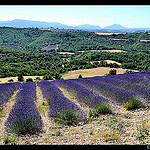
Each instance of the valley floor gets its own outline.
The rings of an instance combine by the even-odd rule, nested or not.
[[[146,145],[150,144],[150,108],[141,108],[136,110],[130,111],[125,110],[124,108],[117,105],[114,109],[114,113],[107,115],[102,115],[95,119],[90,119],[88,123],[77,126],[66,126],[55,123],[52,119],[48,118],[48,106],[42,104],[47,101],[43,99],[42,91],[37,86],[37,99],[36,104],[39,111],[42,117],[44,124],[43,129],[40,133],[32,135],[18,136],[20,137],[10,134],[6,133],[4,129],[4,124],[14,103],[14,99],[16,92],[12,97],[8,103],[7,103],[3,109],[3,112],[0,118],[0,144],[2,145],[6,144],[27,145],[47,145],[45,144],[52,145],[127,145],[146,144]],[[65,90],[61,89],[66,97],[70,96]],[[75,98],[73,101],[75,102]],[[88,110],[88,108],[84,108]],[[146,123],[143,125],[141,124]]]

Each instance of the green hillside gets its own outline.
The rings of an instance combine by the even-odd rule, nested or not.
[[[62,74],[72,70],[87,69],[91,68],[104,67],[118,68],[138,70],[140,71],[145,70],[150,70],[150,52],[149,54],[150,46],[150,34],[146,32],[147,33],[128,33],[124,34],[102,35],[95,34],[94,32],[82,31],[59,31],[59,28],[57,31],[43,30],[36,28],[20,28],[4,27],[0,27],[0,78],[13,76],[14,77],[22,73],[25,76],[37,76],[35,75],[43,76],[47,74],[51,75],[55,79],[59,78]],[[53,49],[49,50],[42,50],[42,48],[57,44],[58,46],[57,51]],[[9,45],[22,47],[19,50],[3,47],[4,45]],[[105,52],[99,50],[107,50],[112,50],[122,50],[126,51],[117,53],[113,52]],[[108,64],[105,60],[112,60],[121,64],[111,63]],[[60,53],[58,52],[69,52],[67,53]]]
[[[57,31],[43,30],[36,28],[20,28],[4,27],[0,27],[0,44],[1,46],[9,44],[13,45],[20,46],[22,50],[39,51],[44,47],[45,47],[52,44],[59,44],[58,51],[66,51],[73,52],[85,50],[91,50],[112,49],[120,49],[129,51],[133,50],[140,51],[149,51],[150,49],[150,42],[148,41],[139,41],[142,40],[150,40],[150,34],[146,33],[132,33],[107,35],[99,35],[92,32],[78,30],[72,31],[59,32],[59,30]]]

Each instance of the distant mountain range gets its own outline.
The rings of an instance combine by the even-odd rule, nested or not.
[[[98,25],[94,25],[84,24],[76,26],[75,27],[66,25],[58,22],[49,22],[35,21],[19,19],[13,19],[15,20],[7,21],[0,21],[0,26],[13,27],[32,27],[37,28],[35,27],[40,28],[50,28],[50,27],[62,29],[71,29],[80,30],[101,31],[107,31],[111,32],[113,30],[119,31],[122,30],[150,30],[150,28],[128,28],[121,26],[123,25],[118,24],[114,24],[110,26],[105,26],[107,27],[102,28]]]
[[[58,22],[47,22],[35,21],[27,20],[17,19],[13,19],[15,20],[7,21],[0,21],[0,26],[15,27],[32,27],[36,28],[34,27],[43,28],[41,27],[45,28],[49,28],[52,27],[61,29],[65,28],[63,29],[101,29],[101,27],[97,25],[91,25],[87,24],[79,25],[75,27],[66,25]]]
[[[13,19],[15,20],[7,21],[0,21],[0,26],[15,27],[32,27],[37,28],[35,27],[42,28],[40,27],[47,28],[53,27],[56,28],[61,28],[59,29],[63,28],[68,29],[72,29],[72,26],[67,26],[67,25],[56,22],[47,22],[35,21],[27,20],[17,19]]]
[[[93,25],[85,24],[81,24],[83,25],[79,25],[73,28],[77,29],[100,29],[102,28],[98,25]]]
[[[118,30],[122,29],[126,29],[126,27],[121,26],[123,25],[117,24],[112,24],[114,25],[104,27],[103,29],[120,29]]]

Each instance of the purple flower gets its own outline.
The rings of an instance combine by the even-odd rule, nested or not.
[[[53,81],[56,85],[64,88],[67,89],[68,92],[74,94],[77,101],[78,99],[78,102],[83,103],[92,108],[96,106],[97,103],[101,103],[103,102],[108,103],[111,101],[106,98],[103,98],[105,97],[99,95],[95,92],[84,86],[84,84],[78,84],[81,83],[80,81],[81,81],[85,82],[83,81],[87,79],[85,79],[81,78],[83,79],[67,80],[59,80]],[[79,83],[77,83],[78,81]]]
[[[46,98],[48,102],[49,106],[49,117],[55,118],[57,116],[58,112],[60,112],[64,110],[75,111],[73,112],[77,113],[79,120],[86,120],[86,115],[80,107],[76,105],[76,104],[65,97],[62,92],[53,82],[47,81],[42,81],[36,84],[40,87],[40,88],[42,91],[44,98]]]
[[[8,101],[15,91],[19,88],[21,84],[19,83],[7,83],[5,84],[0,84],[0,107],[2,107],[2,105],[3,105]]]
[[[34,102],[36,99],[36,84],[33,82],[28,82],[26,83],[21,84],[21,86],[17,94],[16,95],[16,101],[5,123],[6,128],[5,126],[6,131],[13,132],[19,135],[20,134],[24,134],[29,133],[31,134],[37,132],[42,128],[43,124],[42,119],[41,121],[41,116],[38,111]]]

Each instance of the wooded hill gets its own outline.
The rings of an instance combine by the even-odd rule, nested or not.
[[[40,75],[42,76],[48,74],[56,79],[60,77],[59,75],[68,71],[73,70],[93,68],[100,67],[118,67],[137,70],[150,70],[150,52],[149,54],[150,46],[150,34],[146,32],[147,33],[134,33],[106,35],[98,35],[93,32],[83,31],[68,31],[64,32],[45,30],[41,30],[37,28],[18,28],[4,27],[0,27],[0,44],[2,47],[0,47],[0,78],[5,77],[16,76],[20,73],[24,75]],[[98,51],[91,51],[94,50],[105,50],[107,49],[111,50],[116,49],[123,50],[126,52],[114,53]],[[53,49],[49,50],[43,50],[41,49],[50,45],[57,45],[57,51]],[[19,50],[3,47],[4,45],[10,45],[22,47]],[[121,65],[114,63],[107,64],[104,60],[112,60],[121,63]],[[71,52],[74,54],[67,54],[63,55],[59,54],[59,52]],[[96,61],[92,64],[91,61]]]
[[[4,27],[0,27],[0,44],[1,46],[6,45],[11,45],[20,46],[22,51],[23,50],[38,51],[42,52],[42,50],[41,49],[49,45],[59,44],[58,45],[58,51],[62,51],[73,52],[85,50],[91,50],[112,49],[120,49],[130,51],[136,50],[137,51],[149,51],[150,49],[150,42],[148,41],[139,41],[142,40],[150,40],[150,34],[147,33],[149,32],[143,33],[132,33],[107,35],[98,35],[93,32],[83,31],[80,30],[76,31],[72,31],[60,32],[56,32],[48,30],[43,30],[36,28],[20,28]]]

